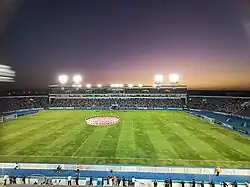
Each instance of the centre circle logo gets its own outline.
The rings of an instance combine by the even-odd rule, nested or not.
[[[85,120],[88,125],[99,126],[107,126],[115,124],[119,122],[120,120],[120,118],[119,117],[111,116],[94,116],[90,117]]]

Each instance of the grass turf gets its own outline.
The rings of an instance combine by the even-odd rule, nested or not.
[[[25,162],[68,162],[102,164],[132,164],[165,165],[200,166],[212,166],[250,168],[250,139],[246,137],[225,129],[208,123],[183,112],[173,111],[76,111],[65,111],[51,111],[43,112],[33,115],[21,117],[16,120],[8,121],[0,125],[0,161]],[[85,118],[93,115],[115,115],[121,118],[120,122],[111,126],[102,127],[90,126],[85,123]]]

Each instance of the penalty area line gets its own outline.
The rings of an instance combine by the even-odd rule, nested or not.
[[[92,135],[94,131],[92,132],[91,133],[83,142],[78,148],[71,156],[71,158],[74,158],[74,156],[82,147],[88,140]],[[98,128],[99,127],[95,128],[98,129]]]
[[[250,163],[250,161],[236,161],[218,160],[197,160],[179,159],[161,159],[145,158],[139,157],[141,158],[131,158],[113,157],[96,157],[78,156],[72,156],[48,155],[49,156],[45,155],[0,155],[0,157],[16,157],[23,158],[21,157],[34,158],[67,158],[84,159],[109,159],[126,160],[150,160],[167,161],[174,161],[197,162],[213,162],[230,163],[236,162],[243,163]]]

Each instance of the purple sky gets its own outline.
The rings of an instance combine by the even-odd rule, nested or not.
[[[8,19],[8,23],[1,33],[1,63],[10,64],[17,73],[16,86],[29,87],[45,87],[49,84],[56,83],[57,76],[62,72],[71,75],[78,73],[83,75],[86,83],[98,84],[119,83],[135,83],[151,84],[155,74],[163,74],[166,78],[166,83],[170,73],[179,73],[181,77],[181,83],[187,84],[191,88],[201,89],[205,88],[218,89],[239,89],[250,89],[250,37],[248,25],[250,21],[250,12],[247,6],[239,6],[232,0],[166,0],[152,1],[144,0],[140,1],[130,0],[38,0],[24,0],[21,6],[12,17]],[[12,9],[14,5],[6,5],[7,10]]]

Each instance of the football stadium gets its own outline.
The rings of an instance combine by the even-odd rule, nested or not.
[[[72,85],[66,74],[58,77],[59,84],[49,86],[49,91],[41,93],[28,91],[19,93],[11,92],[2,96],[0,101],[1,111],[1,120],[0,129],[1,137],[0,148],[1,176],[14,176],[27,183],[32,184],[59,183],[63,185],[75,180],[73,184],[88,185],[123,185],[116,182],[120,180],[124,181],[124,185],[151,186],[156,181],[161,185],[173,185],[179,185],[180,181],[203,183],[207,185],[222,185],[224,180],[230,183],[236,181],[242,186],[249,180],[250,174],[250,117],[250,97],[190,95],[187,86],[179,83],[179,75],[171,74],[167,85],[163,85],[163,75],[155,75],[153,86],[138,84],[82,85],[82,75],[74,75]]]

